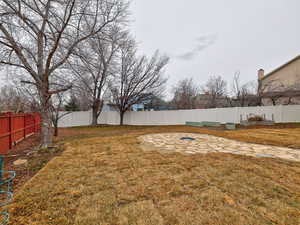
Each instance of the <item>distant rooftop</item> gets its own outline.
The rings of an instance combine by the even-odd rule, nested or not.
[[[272,75],[283,68],[297,60],[300,59],[300,55],[298,55],[298,56],[290,60],[284,64],[272,71],[263,77],[262,79],[264,79]]]

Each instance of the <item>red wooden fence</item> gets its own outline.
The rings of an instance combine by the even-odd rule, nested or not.
[[[41,121],[40,115],[38,113],[24,114],[20,114],[7,113],[3,114],[0,114],[0,154],[7,154],[10,149],[11,149],[13,145],[19,142],[29,136],[40,131],[40,127]]]

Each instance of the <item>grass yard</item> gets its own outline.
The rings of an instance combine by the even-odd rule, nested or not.
[[[128,127],[76,128],[60,130],[63,137],[60,141],[65,143],[66,150],[60,155],[51,160],[46,166],[17,192],[14,203],[10,206],[11,216],[11,224],[18,225],[130,225],[254,225],[266,224],[295,225],[300,225],[300,163],[268,158],[255,158],[237,155],[217,153],[204,155],[163,154],[157,151],[142,151],[137,137],[147,133],[181,132],[206,133],[248,142],[260,143],[291,147],[300,149],[300,128],[270,129],[255,129],[232,131],[219,131],[181,126],[167,127]]]

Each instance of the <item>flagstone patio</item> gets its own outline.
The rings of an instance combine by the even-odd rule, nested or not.
[[[300,161],[300,150],[296,149],[287,148],[268,145],[263,145],[247,143],[223,138],[204,134],[184,133],[163,133],[159,134],[152,134],[141,136],[140,139],[145,150],[149,148],[153,147],[165,152],[178,152],[188,154],[193,154],[202,153],[202,154],[219,152],[243,155],[257,157],[261,157],[280,158],[288,160],[296,161]],[[187,138],[190,140],[182,140],[182,138]]]

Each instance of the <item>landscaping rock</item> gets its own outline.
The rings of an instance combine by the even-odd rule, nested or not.
[[[28,156],[32,155],[36,153],[36,151],[31,151],[26,154]]]
[[[13,162],[14,167],[15,166],[23,166],[27,164],[28,160],[24,159],[19,159]]]

